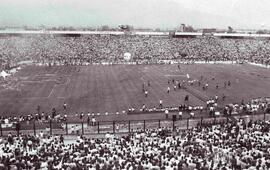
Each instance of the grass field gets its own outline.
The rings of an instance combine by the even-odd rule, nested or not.
[[[100,65],[84,66],[55,66],[51,67],[39,66],[27,66],[11,77],[4,81],[0,81],[0,113],[3,115],[10,115],[15,116],[32,113],[35,113],[38,105],[41,105],[41,111],[50,113],[54,106],[58,112],[63,112],[63,103],[66,102],[68,106],[68,114],[71,115],[82,112],[86,113],[91,112],[104,114],[107,110],[108,113],[125,110],[129,108],[141,108],[143,104],[151,108],[155,106],[158,107],[159,101],[162,98],[164,106],[177,106],[184,102],[184,98],[187,93],[190,97],[189,105],[200,105],[205,106],[205,100],[212,98],[217,94],[218,96],[227,95],[226,100],[219,103],[221,105],[235,102],[240,103],[242,99],[247,101],[253,98],[262,97],[270,97],[270,69],[267,69],[249,65],[207,64],[202,64],[186,65],[182,64],[179,71],[177,65],[120,65],[104,66]],[[208,90],[203,91],[201,86],[195,85],[189,87],[192,92],[182,89],[174,91],[172,84],[168,84],[168,79],[173,79],[181,81],[187,80],[186,74],[189,74],[191,79],[199,79],[203,76],[202,84],[206,83],[210,84]],[[142,91],[142,85],[145,81],[145,86],[149,93],[147,99]],[[224,82],[231,81],[231,87],[224,88]],[[166,91],[169,85],[172,91],[168,95]],[[150,81],[151,87],[147,86],[147,81]],[[218,83],[219,89],[215,88]]]

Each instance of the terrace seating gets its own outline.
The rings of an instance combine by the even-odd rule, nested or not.
[[[64,136],[44,136],[44,134],[40,134],[36,136],[27,135],[15,136],[10,135],[5,138],[1,138],[0,145],[0,166],[3,168],[32,169],[130,169],[245,169],[249,168],[266,169],[270,169],[269,142],[269,135],[270,121],[263,122],[259,121],[255,122],[246,122],[241,120],[225,124],[215,125],[205,124],[201,127],[192,129],[188,131],[179,131],[173,135],[170,129],[165,128],[161,129],[147,130],[146,132],[136,133],[120,137],[116,137],[108,134],[105,138],[97,139],[80,136],[71,142],[64,140]]]
[[[136,61],[138,63],[157,63],[161,60],[207,61],[246,61],[269,65],[269,54],[270,49],[269,40],[259,39],[229,39],[207,38],[196,38],[192,39],[184,38],[175,38],[132,36],[127,36],[91,35],[79,37],[63,37],[41,36],[35,35],[37,36],[15,37],[5,37],[0,39],[0,55],[2,58],[1,65],[14,65],[21,61],[31,60],[37,63],[46,64],[75,64],[96,63],[107,62],[116,63],[125,61],[124,58],[124,53],[130,53],[132,61]]]

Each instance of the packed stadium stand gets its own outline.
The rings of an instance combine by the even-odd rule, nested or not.
[[[255,122],[249,121],[248,123],[242,120],[233,123],[214,125],[206,125],[184,132],[180,132],[176,134],[172,135],[170,130],[166,129],[158,129],[117,137],[113,135],[108,135],[104,138],[89,138],[80,136],[74,141],[65,140],[63,136],[45,136],[42,131],[38,136],[14,136],[10,135],[6,138],[1,138],[0,151],[0,167],[4,170],[7,166],[11,169],[37,169],[135,169],[141,170],[146,169],[173,169],[186,169],[219,169],[223,170],[236,169],[270,169],[269,144],[269,129],[270,125],[268,121],[264,122],[259,121]]]
[[[112,62],[120,62],[124,60],[123,56],[126,51],[132,54],[132,61],[156,63],[160,60],[185,60],[198,61],[202,60],[207,61],[246,61],[269,65],[269,39],[252,39],[248,38],[236,39],[232,39],[216,38],[219,36],[204,37],[200,36],[196,38],[175,38],[159,35],[155,36],[149,35],[125,35],[103,34],[88,35],[80,34],[16,34],[16,36],[3,36],[7,34],[1,34],[0,42],[1,48],[0,53],[2,65],[6,63],[16,63],[20,61],[30,60],[39,63],[55,63],[68,64]]]

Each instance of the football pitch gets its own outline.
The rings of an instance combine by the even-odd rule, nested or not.
[[[163,100],[164,107],[174,107],[184,103],[185,96],[189,94],[189,105],[196,106],[205,106],[205,100],[213,98],[218,95],[220,99],[223,93],[226,97],[225,101],[220,100],[219,105],[223,105],[231,103],[239,103],[243,100],[248,101],[254,98],[265,97],[270,97],[270,69],[244,64],[240,65],[218,64],[193,64],[189,65],[181,64],[179,70],[178,65],[104,65],[78,66],[25,66],[13,76],[0,83],[0,114],[6,116],[15,116],[33,114],[37,113],[37,106],[40,105],[40,112],[51,113],[52,108],[56,108],[57,113],[63,113],[63,104],[67,102],[67,114],[73,116],[77,113],[97,113],[104,114],[105,112],[112,113],[119,112],[133,108],[140,109],[144,103],[147,108],[159,107],[159,100]],[[187,74],[189,74],[190,80],[200,80],[201,86],[196,82],[187,89],[173,89],[172,79],[179,82],[188,81]],[[202,87],[205,83],[209,84],[208,90],[203,90]],[[232,85],[224,87],[224,83],[230,81]],[[148,92],[148,97],[143,92],[143,85]],[[166,93],[169,86],[171,90],[170,93]],[[137,118],[144,115],[136,115]]]

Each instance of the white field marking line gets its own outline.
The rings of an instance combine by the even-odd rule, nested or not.
[[[51,92],[49,96],[47,97],[49,98],[55,87],[56,86],[60,86],[65,85],[65,86],[69,84],[71,80],[69,79],[71,78],[67,77],[66,76],[67,80],[64,84],[55,84],[54,87],[53,87]],[[60,97],[62,96],[56,98],[63,99],[66,97]]]
[[[69,77],[65,77],[67,78],[67,82],[66,82],[63,84],[54,84],[53,88],[51,90],[50,94],[46,97],[21,97],[18,99],[40,99],[49,98],[52,94],[54,90],[55,86],[65,85],[69,84],[71,80],[70,79]],[[19,82],[18,83],[20,84],[26,82],[32,83],[33,82],[38,83],[36,82],[40,83],[48,81],[53,81],[57,82],[57,80],[49,80],[35,81],[31,81],[23,80]],[[1,90],[0,89],[0,93],[5,91],[6,90],[13,90],[15,89],[11,89],[6,87],[7,88],[5,88]],[[58,97],[57,98],[63,99],[66,97]],[[4,100],[2,99],[0,98],[0,100]],[[53,75],[55,74],[50,74]],[[42,76],[41,74],[40,76]]]
[[[47,76],[57,76],[54,74],[44,74]],[[41,76],[42,76],[42,75],[41,74]]]
[[[55,83],[51,89],[50,93],[47,97],[47,99],[48,97],[49,99],[52,94],[54,90],[54,88],[56,85]]]
[[[45,81],[49,82],[53,81],[56,82],[58,81],[56,80],[49,79],[49,80],[35,81],[21,81],[21,83],[26,83],[24,82],[32,83],[35,82],[33,83],[38,83],[47,82]],[[55,86],[57,85],[55,83],[54,85],[50,92],[49,96],[45,97],[39,97],[42,98],[49,98],[51,95],[53,91]],[[31,96],[30,98],[32,98]],[[36,98],[38,98],[37,96]]]
[[[63,84],[54,84],[53,88],[51,88],[50,94],[46,97],[21,97],[18,99],[39,99],[39,98],[41,99],[44,98],[42,99],[46,98],[50,98],[50,97],[52,94],[56,85],[57,86],[65,85],[69,84],[71,80],[69,80],[71,79],[67,77],[67,82],[66,82]],[[44,80],[40,82],[37,83],[41,83],[45,81],[55,81],[55,82],[58,80]],[[21,81],[20,84],[24,82],[35,82],[35,83],[38,81]],[[10,89],[10,88],[7,88],[0,90],[0,92],[7,90],[7,89],[10,90]],[[59,98],[66,98],[64,97],[56,97]],[[11,89],[12,90],[13,90],[15,89]]]
[[[145,81],[144,77],[139,78],[143,81]]]
[[[54,90],[55,86],[59,86],[57,85],[59,84],[56,84],[55,83],[51,90],[48,96],[43,98],[50,98],[50,97],[52,94]],[[57,82],[57,80],[53,79],[49,79],[47,80],[43,80],[38,83],[40,83],[48,81],[53,81]],[[67,82],[63,84],[61,84],[58,85],[63,85],[67,85],[70,81],[70,80],[67,76],[66,79],[67,77]],[[53,78],[57,78],[58,77],[54,74],[45,74],[48,75],[52,75],[55,77]],[[24,82],[38,82],[36,81],[21,81]],[[41,76],[45,76],[43,75],[36,75],[35,77]]]
[[[173,76],[186,77],[186,75],[163,75],[169,77]]]
[[[25,99],[36,99],[34,100],[39,99],[45,99],[48,97],[20,97],[15,99],[18,99],[16,100]],[[0,97],[0,101],[4,101],[9,100],[12,98],[1,99]]]
[[[70,82],[71,81],[69,77],[65,77],[67,78],[67,82],[63,84],[58,84],[61,85],[68,85]]]
[[[21,83],[39,83],[53,81],[58,81],[56,80],[51,79],[51,81],[49,78],[49,80],[35,81],[31,81],[25,80],[27,81],[22,80]]]
[[[67,77],[67,82],[63,84],[59,84],[59,86],[62,85],[68,85],[70,82],[71,81],[69,77]],[[62,99],[65,99],[67,97],[60,97],[62,96],[56,98]]]
[[[15,87],[10,86],[11,83],[12,85],[12,82],[9,82],[5,85],[0,85],[4,88],[1,90],[0,89],[0,93],[5,91],[8,90],[15,90],[15,88],[18,89],[17,85],[18,86],[21,85],[21,82],[16,82],[16,83]],[[18,91],[18,90],[17,89],[17,91]]]
[[[34,76],[56,76],[56,74],[37,74]]]

